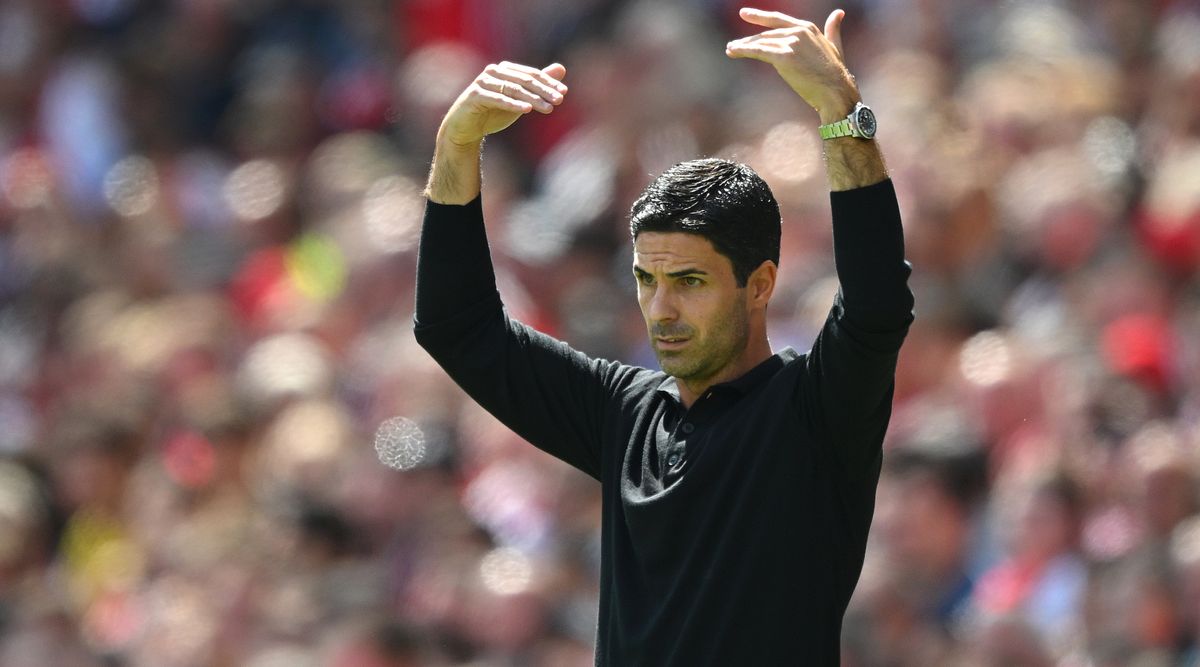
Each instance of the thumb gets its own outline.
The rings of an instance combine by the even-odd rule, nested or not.
[[[557,80],[562,80],[566,73],[565,67],[560,63],[554,63],[541,69],[544,73]]]
[[[840,9],[835,9],[828,17],[825,23],[824,32],[825,37],[834,45],[838,52],[838,54],[844,58],[844,54],[841,37],[841,24],[845,17],[845,11]]]

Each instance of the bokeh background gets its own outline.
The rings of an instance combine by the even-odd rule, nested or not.
[[[177,666],[395,667],[413,665],[590,666],[597,604],[599,494],[596,483],[526,445],[469,401],[412,341],[412,295],[423,183],[440,115],[486,62],[566,63],[571,93],[554,115],[528,117],[486,145],[485,209],[502,292],[512,313],[592,354],[652,365],[629,274],[628,204],[653,175],[678,161],[708,154],[739,159],[760,170],[782,203],[785,228],[781,282],[770,311],[772,344],[806,350],[835,293],[827,192],[813,114],[761,63],[725,59],[724,42],[749,33],[729,1],[5,0],[0,5],[0,664],[6,667]],[[844,3],[847,59],[881,120],[881,138],[901,200],[918,315],[900,359],[894,414],[866,568],[845,622],[844,665],[1200,665],[1200,92],[1200,4],[1186,1],[879,0]],[[760,4],[822,22],[831,2],[774,1]]]

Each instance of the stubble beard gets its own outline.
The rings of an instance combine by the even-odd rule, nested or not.
[[[748,318],[742,300],[734,300],[724,315],[716,319],[713,327],[704,338],[693,337],[687,347],[678,351],[654,349],[655,354],[664,373],[682,382],[697,382],[706,380],[716,375],[734,361],[746,347],[748,340]]]

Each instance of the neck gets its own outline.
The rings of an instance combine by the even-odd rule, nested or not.
[[[688,379],[676,378],[681,401],[685,408],[689,407],[712,386],[738,378],[772,356],[773,352],[765,335],[758,337],[754,337],[740,355],[712,376],[702,379]]]

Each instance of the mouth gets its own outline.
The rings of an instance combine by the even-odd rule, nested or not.
[[[676,350],[685,346],[690,340],[690,338],[684,337],[660,337],[655,339],[655,344],[658,349],[663,350]]]

